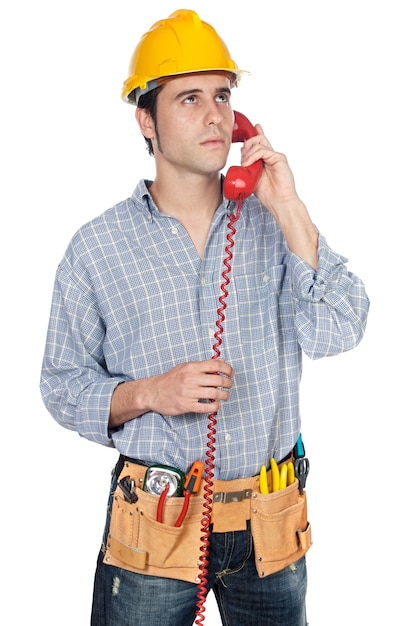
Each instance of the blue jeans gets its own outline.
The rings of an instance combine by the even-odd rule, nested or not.
[[[208,585],[215,595],[223,624],[229,626],[307,626],[305,602],[307,582],[306,562],[304,557],[292,565],[277,573],[260,579],[255,566],[251,531],[242,531],[210,534]],[[134,573],[102,562],[103,554],[100,550],[97,564],[94,587],[91,626],[192,626],[196,617],[198,588],[196,584],[183,581]],[[108,512],[104,540],[109,526],[109,516]],[[113,499],[110,493],[109,505]]]

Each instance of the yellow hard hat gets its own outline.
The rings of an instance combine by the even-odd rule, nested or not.
[[[213,28],[208,23],[201,21],[197,13],[191,10],[180,9],[171,14],[168,18],[157,22],[143,35],[134,52],[129,66],[129,76],[123,86],[122,97],[125,102],[136,104],[137,97],[158,86],[158,79],[165,77],[195,72],[212,71],[218,70],[230,72],[232,76],[232,85],[238,84],[241,74],[248,72],[238,69],[236,64],[231,58],[228,48]]]

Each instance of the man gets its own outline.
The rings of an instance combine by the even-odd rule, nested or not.
[[[346,259],[333,251],[316,229],[297,194],[286,156],[274,151],[259,124],[242,148],[242,167],[262,161],[261,175],[251,196],[234,202],[225,199],[221,172],[226,163],[234,125],[231,91],[242,75],[218,34],[193,11],[181,10],[154,25],[137,46],[123,92],[125,101],[137,104],[136,119],[157,167],[154,182],[141,179],[132,196],[82,227],[73,238],[58,268],[40,386],[47,408],[58,422],[92,441],[118,449],[121,457],[113,473],[104,539],[96,570],[92,619],[93,625],[185,626],[203,618],[205,592],[213,588],[224,624],[306,626],[306,552],[311,544],[305,497],[300,432],[299,391],[302,352],[315,359],[353,349],[364,335],[369,303],[361,280],[346,270]],[[201,469],[193,463],[204,461],[204,479],[198,489]],[[296,464],[298,479],[284,477]],[[258,475],[272,464],[265,478]]]

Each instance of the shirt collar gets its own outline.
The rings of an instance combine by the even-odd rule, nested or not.
[[[147,213],[147,217],[149,220],[153,220],[155,216],[159,211],[152,198],[149,189],[153,181],[145,179],[141,179],[138,183],[132,195],[132,198],[135,203],[142,212]],[[217,216],[224,214],[229,215],[234,208],[234,204],[224,197],[223,196],[223,201],[216,213]]]

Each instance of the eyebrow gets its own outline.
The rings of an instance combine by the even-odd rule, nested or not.
[[[178,93],[175,97],[175,99],[179,99],[185,97],[185,96],[197,93],[203,93],[203,90],[199,88],[194,88],[196,89],[189,89]],[[230,95],[231,95],[231,91],[228,87],[224,87],[222,88],[218,88],[215,90],[217,95],[218,94],[224,93]]]

